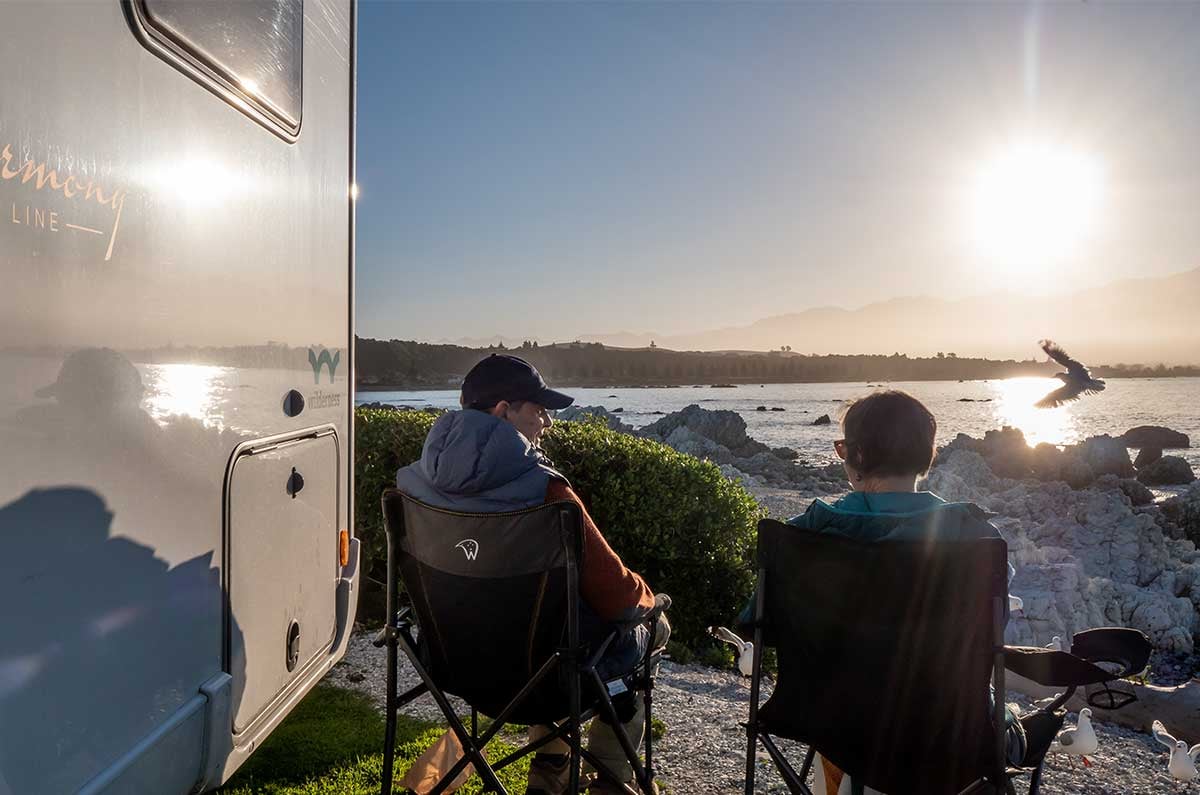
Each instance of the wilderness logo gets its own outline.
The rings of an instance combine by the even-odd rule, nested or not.
[[[328,349],[322,348],[319,354],[312,348],[308,348],[308,359],[313,372],[314,384],[320,384],[320,378],[322,367],[328,367],[329,383],[334,383],[335,372],[340,360],[340,351],[335,351],[331,354]]]
[[[102,244],[107,241],[103,261],[110,261],[114,254],[124,206],[128,194],[126,190],[104,185],[93,179],[80,177],[51,168],[48,161],[16,156],[10,143],[5,143],[0,152],[0,184],[14,184],[23,187],[34,195],[8,201],[9,219],[11,223],[39,233],[97,236]],[[99,222],[86,212],[89,208],[94,210],[102,208],[105,212]],[[69,202],[63,205],[62,198]]]

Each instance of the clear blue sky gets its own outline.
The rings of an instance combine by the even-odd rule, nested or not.
[[[359,100],[358,330],[364,336],[436,340],[497,334],[561,338],[620,330],[674,332],[713,328],[819,305],[852,306],[912,294],[965,295],[1032,284],[1052,291],[1180,270],[1200,264],[1200,90],[1200,4],[1111,5],[996,5],[680,3],[387,3],[368,0],[360,5]],[[1105,192],[1088,232],[1052,263],[1014,269],[983,253],[968,233],[967,211],[979,165],[1026,135],[1091,157],[1103,167]]]

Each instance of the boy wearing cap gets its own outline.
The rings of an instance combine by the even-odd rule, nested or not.
[[[448,412],[437,420],[426,439],[421,459],[397,472],[397,486],[408,494],[433,506],[469,512],[490,512],[522,509],[554,501],[574,501],[581,507],[584,529],[580,588],[586,612],[583,623],[601,629],[607,624],[630,621],[654,607],[654,594],[642,578],[627,568],[607,543],[568,481],[551,466],[538,444],[553,422],[549,412],[568,407],[575,399],[549,388],[534,366],[516,356],[494,354],[476,364],[464,379],[460,401],[463,410]],[[568,781],[568,747],[563,740],[554,740],[535,755],[530,766],[528,795],[555,795],[565,791]],[[588,749],[629,783],[634,776],[611,727],[596,719],[589,730]],[[609,652],[604,661],[615,672],[629,670],[650,641],[644,627],[639,627]],[[640,699],[636,699],[637,712],[624,727],[637,748],[644,726]],[[621,784],[599,780],[589,788],[592,793],[623,792]],[[663,645],[670,633],[664,617],[655,631],[654,643]],[[539,739],[547,730],[531,726],[531,739]]]

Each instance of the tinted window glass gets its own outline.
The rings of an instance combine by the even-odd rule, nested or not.
[[[142,0],[146,21],[153,29],[213,72],[231,88],[294,132],[300,125],[302,98],[303,0]]]

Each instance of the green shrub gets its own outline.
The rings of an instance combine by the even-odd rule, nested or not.
[[[717,466],[652,441],[609,430],[602,422],[559,422],[548,431],[542,444],[557,467],[568,477],[604,536],[630,568],[642,574],[654,590],[669,594],[675,603],[670,613],[674,638],[681,644],[695,648],[706,643],[706,626],[730,622],[754,588],[753,557],[757,521],[765,514],[742,486],[723,477]]]
[[[656,591],[670,594],[675,604],[669,614],[676,644],[697,649],[708,644],[705,627],[730,622],[754,588],[753,557],[756,523],[765,514],[743,487],[724,478],[714,464],[678,452],[659,443],[609,430],[601,421],[555,423],[542,443],[556,467],[568,477],[606,539],[630,568],[642,574]],[[386,548],[378,497],[383,489],[393,485],[396,469],[419,458],[422,442],[436,417],[423,412],[359,408],[356,413],[356,478],[357,530],[375,577],[382,580]]]
[[[423,411],[399,411],[390,409],[356,408],[355,415],[355,509],[356,536],[360,540],[363,571],[378,582],[383,582],[386,574],[386,535],[383,525],[381,497],[384,490],[395,485],[396,472],[400,467],[419,459],[425,438],[438,415]],[[370,616],[375,620],[383,616]]]

